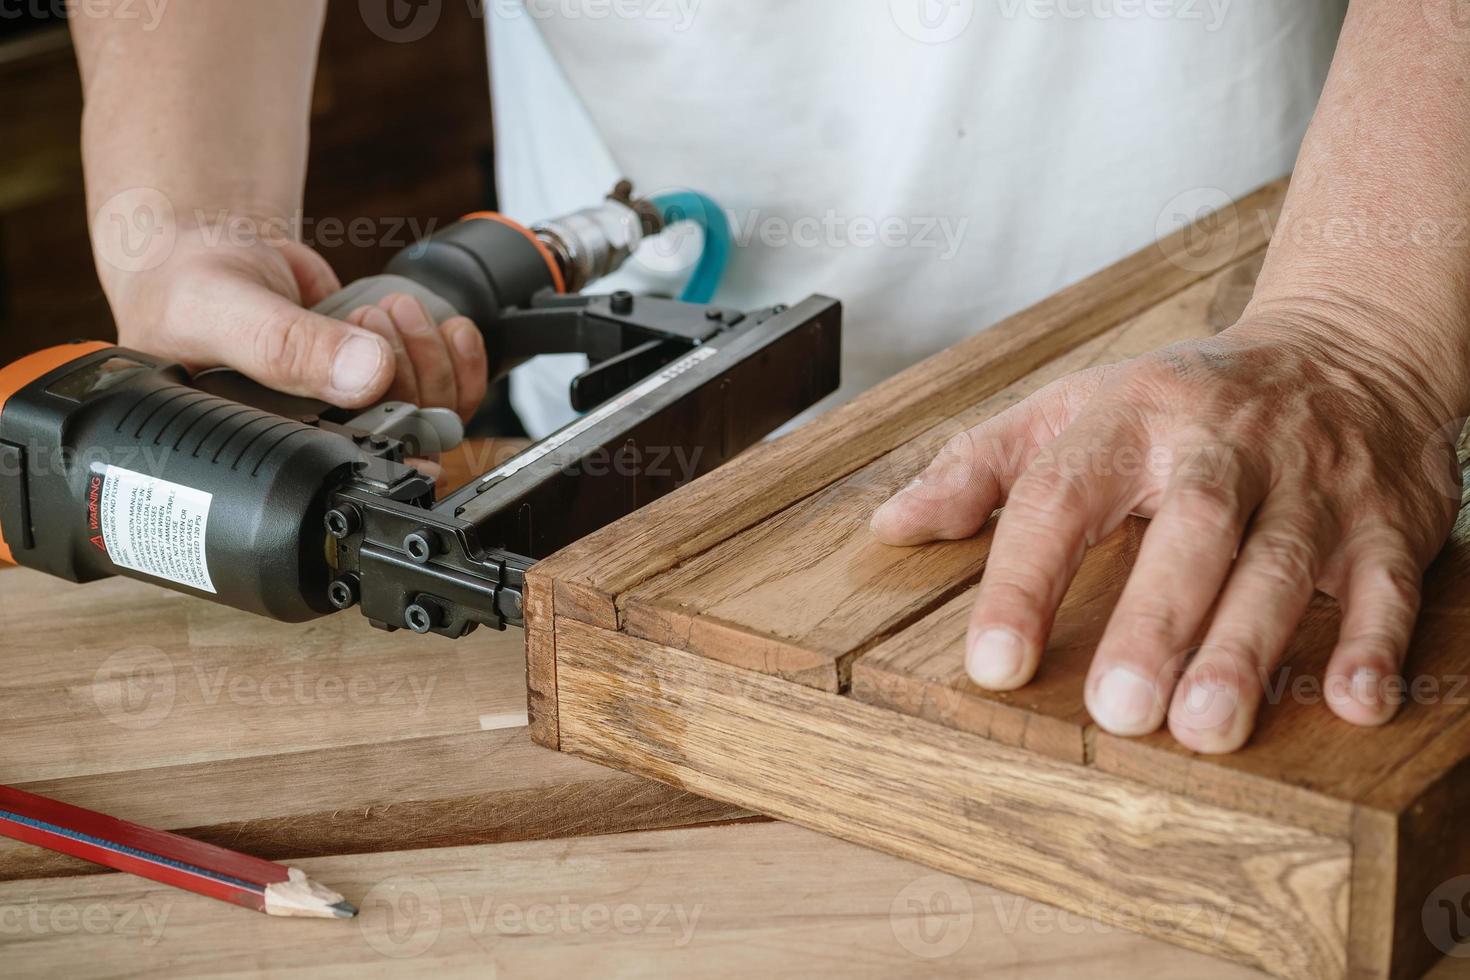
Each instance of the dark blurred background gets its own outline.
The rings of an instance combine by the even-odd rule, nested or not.
[[[315,95],[311,158],[306,198],[306,220],[375,218],[447,223],[466,213],[494,206],[489,95],[483,23],[466,4],[444,4],[441,20],[427,37],[410,45],[388,42],[370,32],[354,3],[332,3],[329,8]],[[42,10],[62,7],[60,3],[18,4],[0,18],[0,230],[0,365],[33,350],[76,337],[115,339],[111,318],[95,274],[90,253],[79,146],[81,102],[80,82],[65,21]],[[396,248],[346,245],[321,249],[345,282],[377,272]],[[422,98],[424,92],[455,93],[453,97]]]

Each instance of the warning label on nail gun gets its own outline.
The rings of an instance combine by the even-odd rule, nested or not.
[[[108,465],[104,472],[93,475],[88,494],[88,520],[93,544],[107,553],[114,565],[215,595],[216,591],[207,564],[206,535],[213,494]]]

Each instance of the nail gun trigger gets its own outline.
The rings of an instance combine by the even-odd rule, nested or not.
[[[377,405],[345,423],[343,427],[378,437],[395,440],[405,444],[411,455],[437,454],[454,449],[464,441],[464,427],[458,415],[449,409],[435,408],[421,408],[405,402],[388,402]]]

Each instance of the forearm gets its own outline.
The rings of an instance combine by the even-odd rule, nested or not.
[[[89,207],[95,221],[117,195],[143,188],[167,201],[181,224],[226,208],[238,214],[279,218],[293,215],[301,205],[307,156],[310,97],[326,0],[193,0],[170,7],[151,29],[143,19],[95,14],[71,18],[84,84],[83,150]]]
[[[1330,323],[1342,334],[1349,355],[1387,358],[1433,394],[1437,409],[1464,415],[1470,408],[1470,185],[1470,48],[1461,39],[1434,31],[1417,4],[1386,0],[1353,0],[1328,83],[1299,159],[1297,170],[1248,317],[1292,312]]]

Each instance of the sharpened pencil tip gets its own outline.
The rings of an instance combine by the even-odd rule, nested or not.
[[[329,906],[336,917],[343,918],[353,918],[357,916],[359,911],[357,907],[346,901],[342,901]]]

